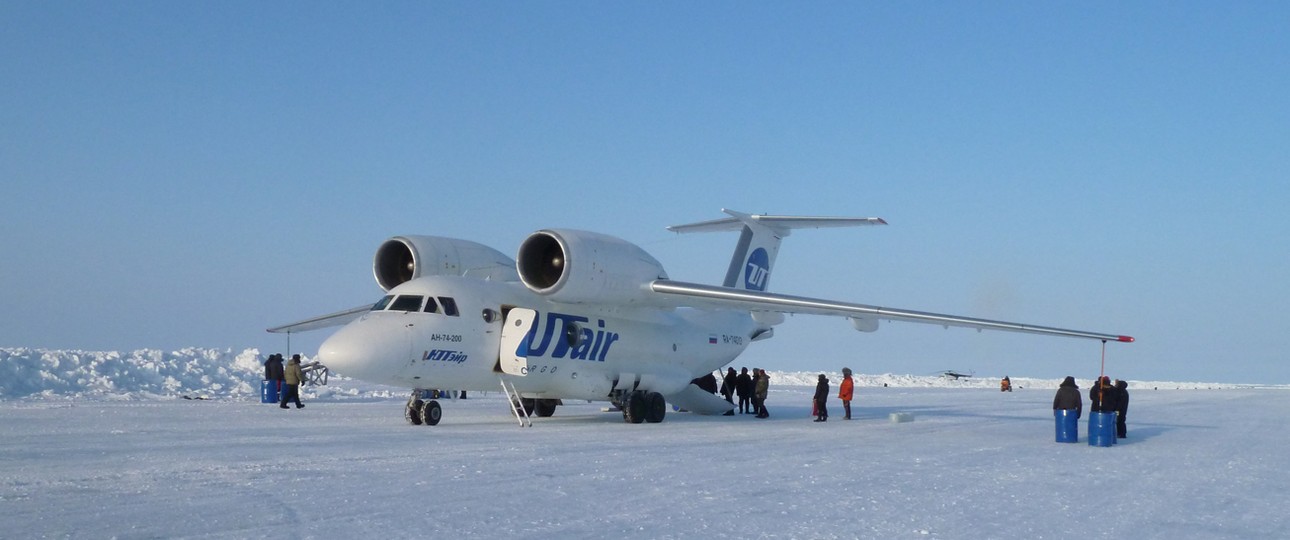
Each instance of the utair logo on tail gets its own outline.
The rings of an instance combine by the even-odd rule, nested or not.
[[[749,290],[764,291],[766,288],[767,281],[770,271],[770,266],[768,254],[764,248],[757,248],[749,255],[745,272],[745,288]]]
[[[1131,343],[1132,337],[883,307],[765,292],[782,239],[795,229],[887,225],[883,219],[755,215],[726,210],[727,218],[667,228],[675,232],[742,232],[721,286],[671,280],[659,262],[637,245],[609,235],[572,229],[541,229],[523,240],[515,259],[477,242],[433,236],[395,236],[380,245],[373,262],[374,277],[385,293],[378,302],[269,329],[273,332],[295,332],[345,325],[321,344],[317,358],[343,376],[412,389],[403,414],[413,424],[437,425],[443,412],[437,400],[423,400],[423,390],[505,391],[519,425],[531,425],[530,413],[549,417],[564,399],[607,401],[620,408],[626,422],[662,422],[670,405],[697,414],[720,415],[732,410],[732,404],[690,382],[729,364],[752,343],[771,338],[784,313],[844,317],[856,331],[873,332],[887,320]]]

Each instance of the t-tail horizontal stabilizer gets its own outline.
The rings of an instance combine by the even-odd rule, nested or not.
[[[795,229],[845,227],[871,225],[887,225],[882,218],[825,217],[807,216],[780,216],[747,214],[727,209],[722,211],[732,217],[696,223],[668,227],[668,230],[679,233],[699,232],[742,231],[722,286],[752,291],[765,291],[781,241]]]

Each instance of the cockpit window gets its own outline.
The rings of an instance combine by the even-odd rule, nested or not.
[[[394,298],[393,294],[385,296],[376,303],[375,303],[371,309],[371,311],[380,311],[386,308]]]
[[[423,297],[418,295],[399,295],[390,306],[389,311],[419,311],[421,308]]]
[[[437,307],[437,303],[433,297],[427,297],[425,305],[423,311],[429,313],[435,313],[438,311]]]
[[[439,301],[443,308],[443,313],[449,316],[459,316],[458,308],[454,298],[450,297],[438,297]]]

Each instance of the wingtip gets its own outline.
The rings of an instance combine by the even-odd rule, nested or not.
[[[1119,336],[1117,341],[1122,342],[1131,343],[1136,341],[1134,337],[1128,336]]]

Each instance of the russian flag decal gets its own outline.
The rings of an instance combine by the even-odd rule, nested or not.
[[[718,342],[716,335],[710,335],[709,338],[708,343],[711,344],[717,344]]]

